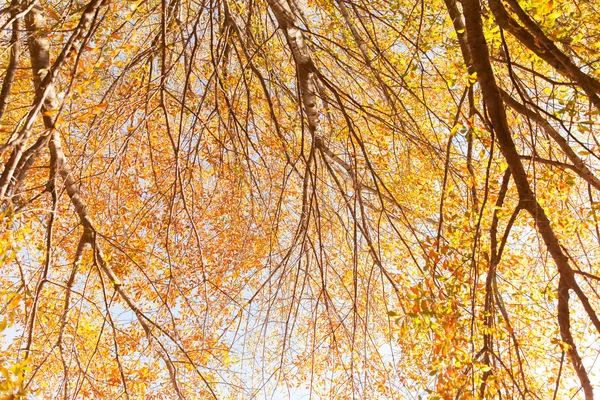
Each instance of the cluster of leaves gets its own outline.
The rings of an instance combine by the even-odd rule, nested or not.
[[[14,0],[0,4],[3,82],[0,97],[1,176],[0,277],[0,393],[10,398],[25,396],[76,398],[283,398],[306,395],[318,398],[570,398],[581,393],[592,399],[598,334],[600,237],[598,222],[600,77],[598,0],[462,0],[407,1],[403,0],[141,0],[41,1]]]

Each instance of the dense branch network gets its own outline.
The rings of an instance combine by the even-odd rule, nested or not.
[[[170,0],[59,2],[11,0],[0,11],[5,51],[1,53],[0,134],[2,223],[0,245],[3,266],[0,333],[9,339],[0,354],[5,380],[0,382],[1,395],[118,398],[252,398],[308,395],[323,398],[411,398],[428,394],[437,398],[566,398],[582,391],[586,399],[594,399],[593,358],[600,329],[598,204],[600,144],[597,140],[600,89],[594,16],[598,1],[453,0],[435,1],[200,1]]]

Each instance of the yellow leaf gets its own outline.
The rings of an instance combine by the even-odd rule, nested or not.
[[[50,7],[46,7],[46,11],[50,17],[57,21],[60,21],[61,18],[59,14],[51,8]]]
[[[8,306],[8,311],[11,311],[17,307],[21,299],[21,295],[19,294],[17,294],[11,301]]]
[[[52,116],[57,114],[58,113],[58,109],[54,109],[56,110],[50,110],[46,111],[41,115],[46,116]]]

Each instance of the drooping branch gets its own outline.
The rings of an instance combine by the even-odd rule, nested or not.
[[[85,244],[91,244],[94,256],[94,260],[101,270],[109,279],[114,289],[121,297],[136,316],[145,333],[150,346],[166,364],[173,387],[178,398],[184,399],[177,380],[177,372],[176,367],[163,346],[154,336],[148,319],[126,290],[106,260],[96,234],[96,229],[80,191],[71,168],[63,151],[59,131],[55,129],[55,117],[48,112],[58,108],[58,101],[53,84],[53,78],[64,61],[82,40],[90,27],[93,17],[104,0],[96,0],[88,4],[81,18],[78,26],[53,67],[49,73],[48,68],[50,64],[49,41],[45,32],[45,21],[40,7],[34,7],[30,15],[26,17],[27,28],[33,38],[29,44],[31,62],[34,68],[34,80],[36,91],[36,95],[32,111],[37,108],[44,113],[44,126],[50,132],[48,144],[51,162],[51,189],[54,194],[55,188],[54,180],[56,176],[60,175],[64,183],[65,189],[81,224],[83,228],[83,232],[77,252],[72,275],[69,281],[71,285]],[[16,154],[17,162],[22,155],[25,142],[21,140],[10,158]],[[206,379],[202,378],[209,390],[216,399],[216,395]],[[33,119],[37,113],[30,113],[27,120],[33,125]],[[47,257],[47,266],[42,282],[45,281],[49,265]],[[11,178],[3,174],[2,178],[6,181]],[[66,302],[67,307],[70,299],[68,294]],[[15,162],[10,173],[14,171]],[[51,234],[51,224],[48,230]],[[62,318],[67,318],[65,313]],[[45,144],[44,139],[40,143]],[[5,169],[5,173],[11,170]],[[7,190],[5,185],[2,189]]]
[[[598,190],[600,190],[600,179],[589,169],[585,163],[575,152],[568,143],[550,123],[538,113],[530,109],[516,100],[506,92],[500,88],[500,92],[503,100],[513,109],[524,116],[531,119],[541,126],[544,131],[558,144],[568,158],[573,164],[573,170],[582,178],[591,185]]]
[[[10,57],[8,66],[4,78],[0,92],[0,122],[2,119],[7,107],[11,89],[14,81],[15,75],[19,61],[21,52],[21,42],[20,38],[21,20],[17,15],[19,12],[20,4],[20,0],[13,0],[11,3],[11,17],[13,18],[11,38],[9,43],[10,51]]]
[[[467,34],[462,14],[459,10],[455,0],[444,0],[446,5],[447,10],[453,24],[454,30],[457,36],[463,60],[468,72],[469,76],[474,76],[475,70],[472,61],[470,50],[468,45]],[[471,193],[473,200],[473,209],[477,212],[479,205],[475,176],[475,172],[472,164],[473,142],[473,128],[469,126],[466,134],[467,142],[467,169],[473,181],[471,188]],[[469,120],[472,121],[472,119],[477,113],[474,101],[473,87],[471,84],[468,89],[469,115]]]
[[[527,29],[532,33],[538,43],[541,43],[543,47],[559,61],[562,65],[567,74],[574,78],[591,98],[593,103],[597,104],[598,99],[597,94],[600,94],[600,81],[585,73],[570,59],[568,55],[564,54],[556,45],[542,30],[539,26],[521,7],[517,0],[507,0],[507,3]],[[592,98],[594,92],[596,95],[595,99]],[[492,1],[497,2],[497,0]]]
[[[566,351],[571,361],[583,388],[586,400],[594,399],[593,388],[586,370],[579,355],[571,333],[569,303],[569,287],[566,281],[562,277],[559,279],[558,292],[558,319],[560,330],[561,338],[567,348]]]
[[[55,189],[53,188],[51,193],[52,195],[52,208],[49,214],[48,222],[46,232],[46,241],[45,258],[40,277],[36,287],[31,311],[27,325],[27,335],[26,344],[24,350],[24,358],[27,359],[30,353],[32,344],[34,338],[36,322],[40,298],[41,298],[43,289],[48,281],[48,277],[52,261],[53,232],[58,202],[58,197]]]
[[[299,26],[297,19],[286,0],[268,0],[269,5],[279,24],[284,33],[295,62],[298,80],[300,88],[303,106],[307,117],[308,127],[311,134],[317,140],[321,139],[320,130],[319,114],[317,103],[317,89],[314,81],[315,77],[314,70],[315,67],[312,59],[310,50],[307,44],[303,33]]]
[[[475,72],[469,47],[468,45],[467,34],[462,15],[459,10],[455,0],[444,0],[449,14],[451,18],[455,32],[456,32],[464,62],[467,67],[469,74],[471,75]]]
[[[99,8],[104,4],[107,0],[92,0],[85,8],[75,29],[51,67],[49,58],[50,44],[46,30],[46,21],[42,7],[33,2],[32,10],[24,17],[29,38],[28,43],[32,68],[33,78],[36,90],[33,103],[21,127],[13,133],[7,143],[0,147],[0,153],[13,149],[12,153],[0,178],[0,199],[4,199],[16,169],[24,152],[26,143],[32,133],[32,127],[39,113],[43,112],[43,118],[46,129],[53,129],[56,117],[55,112],[59,108],[59,103],[54,86],[54,82],[61,68],[81,43],[85,37]]]
[[[600,332],[600,321],[574,278],[574,273],[569,264],[569,259],[563,251],[558,239],[544,210],[539,203],[530,185],[525,171],[511,134],[507,119],[503,101],[497,85],[490,61],[490,56],[483,30],[479,0],[463,0],[463,8],[468,36],[468,42],[477,76],[496,137],[502,153],[507,162],[512,173],[519,196],[519,200],[535,221],[537,228],[558,268],[563,284],[572,289],[577,293],[596,329]],[[578,360],[572,359],[573,364]]]
[[[518,16],[521,21],[525,23],[526,29],[512,18],[502,4],[501,0],[489,0],[490,8],[499,26],[508,31],[520,42],[532,51],[539,57],[547,62],[560,73],[568,77],[577,82],[587,95],[592,103],[598,108],[600,108],[600,99],[597,94],[600,93],[600,82],[585,73],[578,67],[573,62],[569,57],[560,51],[553,41],[546,37],[539,27],[521,8],[516,0],[509,1],[509,3]]]
[[[345,22],[349,29],[353,38],[357,45],[360,51],[364,61],[371,73],[375,78],[382,93],[389,106],[395,110],[395,106],[388,86],[384,81],[379,71],[374,67],[366,44],[354,23],[343,0],[336,0],[339,10],[343,17]]]

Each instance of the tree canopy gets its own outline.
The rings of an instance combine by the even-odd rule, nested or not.
[[[600,51],[600,0],[3,0],[1,5],[0,101],[0,394],[1,398],[194,399],[544,399],[592,398],[599,393],[600,277]]]

